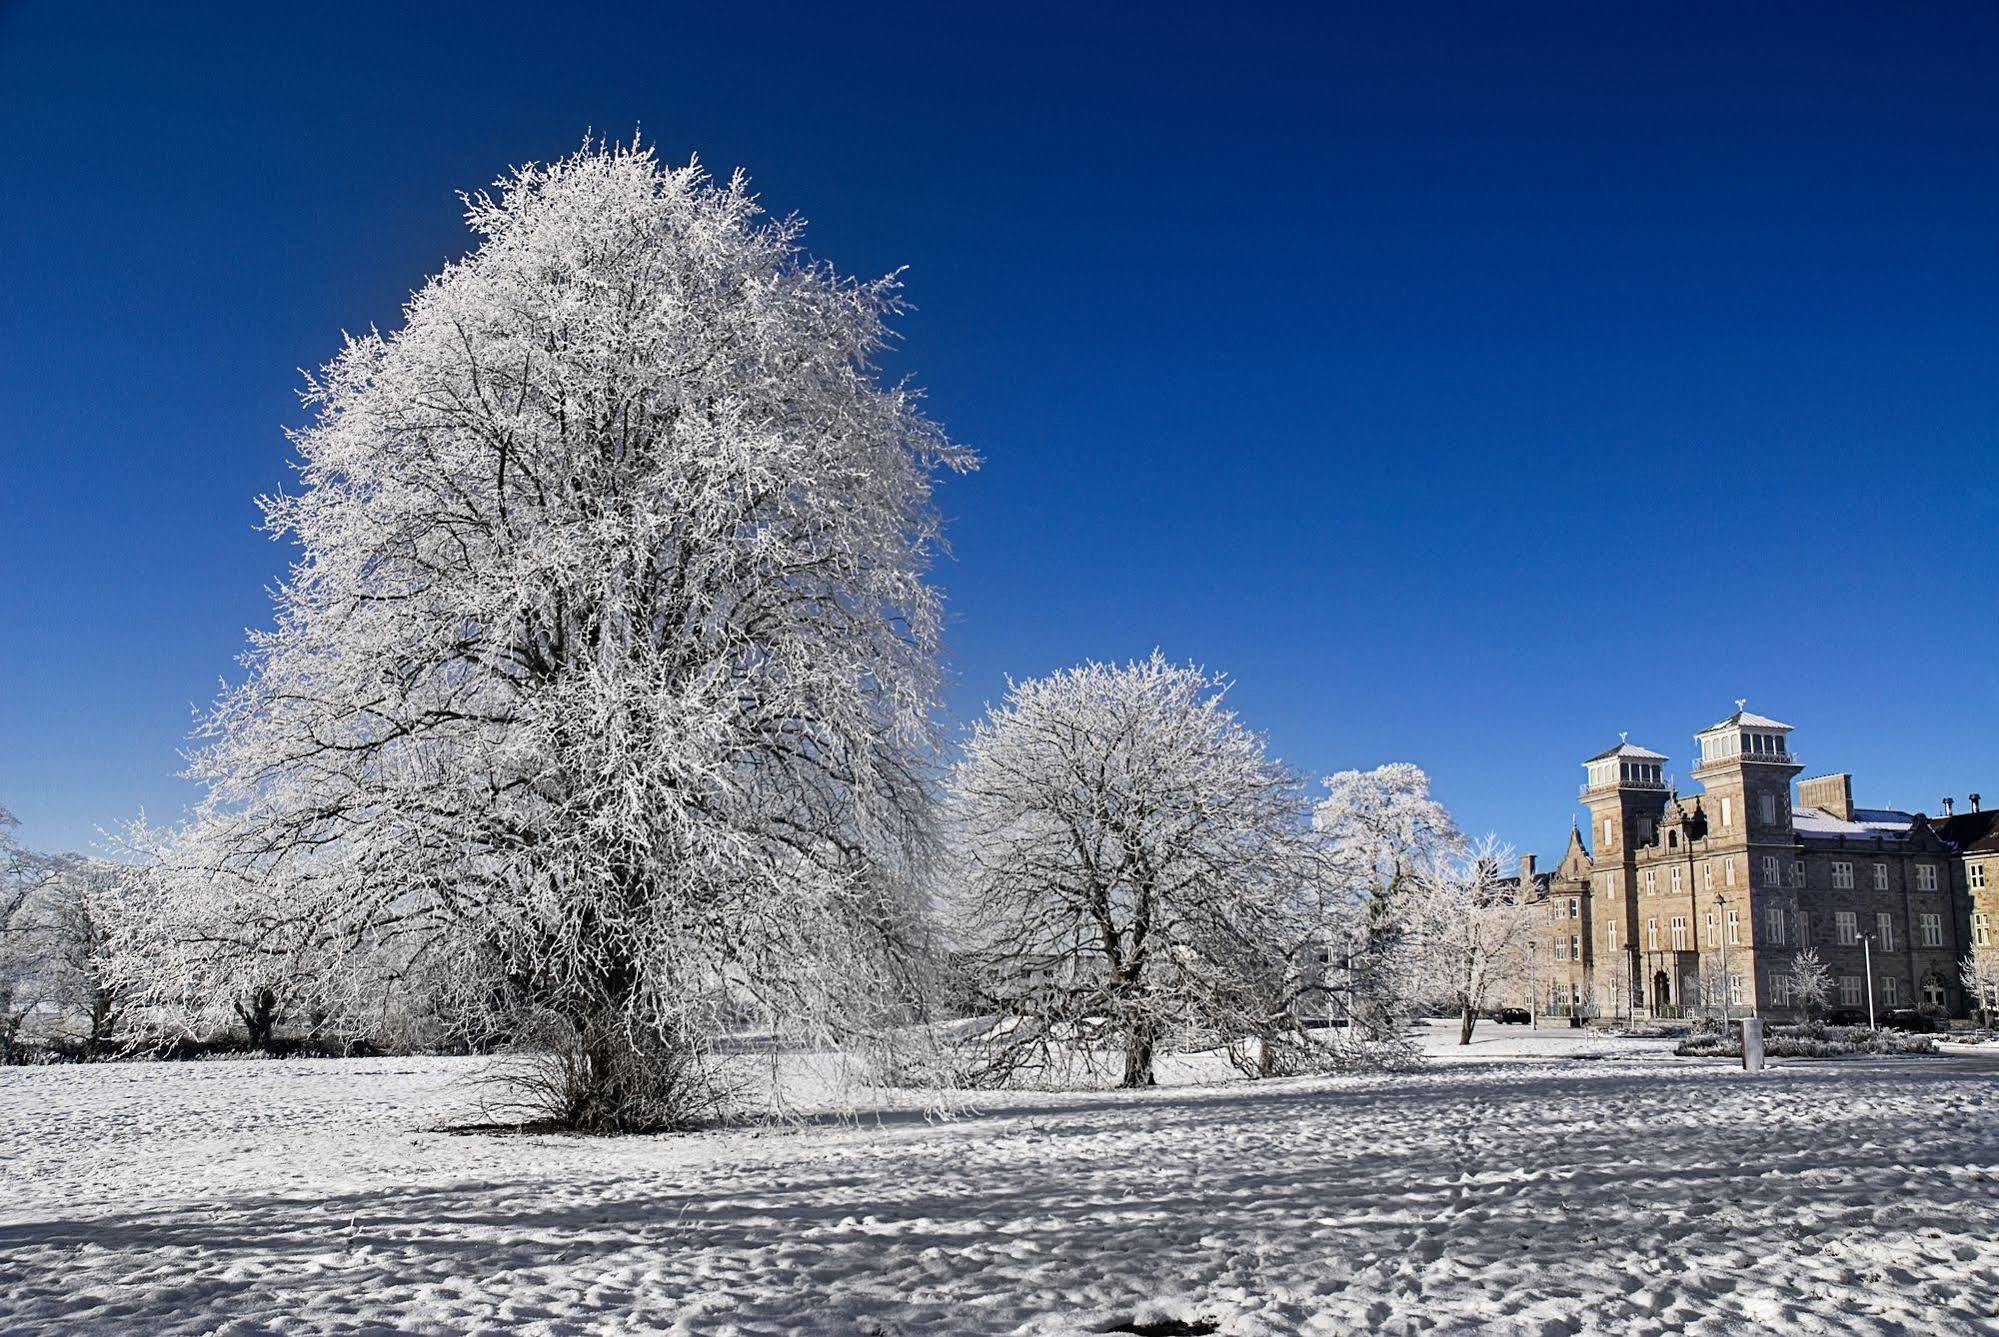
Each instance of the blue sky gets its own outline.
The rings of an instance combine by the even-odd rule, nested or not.
[[[904,266],[915,311],[895,366],[927,386],[934,412],[989,463],[946,489],[955,710],[972,715],[1014,675],[1162,649],[1235,675],[1239,710],[1306,771],[1415,760],[1466,825],[1559,855],[1584,758],[1626,731],[1685,765],[1689,736],[1743,698],[1790,723],[1811,769],[1853,769],[1861,801],[1926,807],[1999,780],[1999,625],[1992,584],[1999,492],[1999,8],[1938,4],[1087,7],[716,6],[0,6],[0,709],[0,795],[38,846],[86,846],[96,825],[185,807],[177,749],[267,605],[289,554],[255,531],[254,495],[283,484],[299,372],[332,354],[342,329],[393,324],[405,294],[467,243],[454,191],[575,146],[588,127],[749,173],[772,209],[808,216],[812,249],[857,275]]]

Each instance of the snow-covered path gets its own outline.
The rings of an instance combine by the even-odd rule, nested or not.
[[[464,1060],[103,1065],[0,1072],[0,1331],[264,1332],[291,1331],[1079,1332],[1140,1318],[1209,1318],[1224,1331],[1829,1332],[1991,1330],[1999,1294],[1999,1066],[1977,1058],[1792,1064],[1758,1076],[1612,1043],[1596,1061],[1537,1056],[1438,1063],[1413,1075],[1240,1084],[1112,1096],[1015,1096],[991,1111],[936,1124],[903,1112],[879,1124],[617,1141],[453,1135],[424,1130],[465,1111]]]

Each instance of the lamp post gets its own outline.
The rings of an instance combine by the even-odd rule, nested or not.
[[[1868,1013],[1868,1023],[1870,1030],[1876,1030],[1874,995],[1871,970],[1871,934],[1864,933],[1860,935],[1862,941]]]
[[[1540,970],[1537,941],[1530,938],[1528,942],[1529,954],[1530,1030],[1538,1030],[1539,1007],[1538,1009]]]
[[[1716,934],[1720,949],[1720,978],[1719,985],[1721,1017],[1725,1024],[1729,1016],[1729,980],[1727,968],[1727,941],[1725,919],[1725,895],[1718,892],[1715,897],[1716,911]]]

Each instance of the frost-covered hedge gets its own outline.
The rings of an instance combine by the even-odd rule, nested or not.
[[[1820,1058],[1852,1054],[1937,1054],[1936,1042],[1928,1035],[1896,1031],[1809,1023],[1769,1028],[1765,1037],[1765,1054],[1770,1057]],[[1709,1027],[1676,1045],[1675,1053],[1682,1056],[1739,1058],[1743,1053],[1739,1028],[1730,1027],[1726,1034]]]

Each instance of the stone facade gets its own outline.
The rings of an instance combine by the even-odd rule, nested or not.
[[[1802,1011],[1790,985],[1797,953],[1810,946],[1829,969],[1833,991],[1824,1011],[1863,1015],[1871,1002],[1877,1014],[1912,1007],[1953,1017],[1976,1005],[1961,983],[1960,961],[1972,952],[1990,958],[1999,979],[1999,823],[1982,810],[1932,821],[1921,813],[1855,807],[1850,775],[1834,774],[1805,779],[1790,746],[1791,727],[1744,709],[1695,735],[1697,794],[1678,794],[1665,775],[1667,757],[1626,741],[1586,761],[1581,801],[1590,814],[1589,831],[1574,828],[1561,864],[1542,876],[1524,859],[1522,886],[1535,886],[1545,914],[1535,942],[1534,992],[1540,1013],[1611,1019],[1760,1014],[1788,1019]]]

